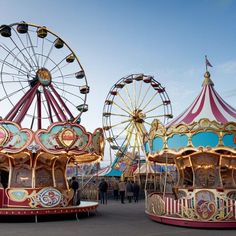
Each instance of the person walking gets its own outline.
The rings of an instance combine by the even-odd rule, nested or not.
[[[112,186],[113,190],[113,192],[114,200],[118,200],[119,185],[117,180],[116,178],[113,182]]]
[[[133,202],[132,201],[133,195],[133,186],[130,180],[129,179],[126,185],[126,193],[129,203]]]
[[[133,190],[134,198],[134,202],[138,203],[139,197],[139,195],[140,187],[137,181],[135,181],[133,185]]]
[[[79,188],[79,184],[75,176],[72,177],[71,188],[72,188],[74,193],[73,196],[73,203],[74,207],[76,205],[80,205],[80,197]]]
[[[118,187],[119,185],[119,191],[120,195],[121,203],[124,204],[124,200],[126,188],[125,182],[122,180],[120,180]]]
[[[107,204],[107,195],[108,185],[106,181],[104,180],[106,179],[102,179],[100,183],[98,189],[99,187],[99,191],[100,199],[101,204]]]

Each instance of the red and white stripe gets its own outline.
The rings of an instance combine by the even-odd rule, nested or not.
[[[236,122],[236,109],[235,109],[225,102],[215,90],[213,86],[214,86],[213,83],[204,83],[201,92],[191,105],[181,114],[169,123],[167,126],[176,125],[181,123],[190,124],[193,122],[198,121],[202,118],[207,118],[212,121],[214,120],[220,123],[224,124],[231,121]]]

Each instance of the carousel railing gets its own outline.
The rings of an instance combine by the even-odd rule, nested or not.
[[[185,218],[197,220],[204,220],[208,221],[210,220],[214,221],[227,220],[236,220],[236,200],[231,199],[225,196],[216,196],[215,201],[207,201],[199,203],[194,196],[192,197],[183,197],[179,199],[175,199],[174,196],[167,196],[163,197],[162,193],[154,192],[150,194],[147,194],[146,209],[148,213],[154,214],[160,216],[168,216],[172,217]]]

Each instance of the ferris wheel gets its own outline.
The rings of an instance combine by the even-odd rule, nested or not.
[[[126,77],[122,78],[112,86],[106,98],[103,110],[103,128],[105,132],[106,139],[110,144],[111,149],[115,150],[117,158],[124,158],[124,156],[132,161],[136,157],[142,155],[143,151],[143,138],[150,129],[153,120],[157,119],[165,125],[172,116],[172,109],[170,100],[166,92],[164,87],[151,76],[142,74],[133,74]]]
[[[47,127],[54,122],[61,121],[68,121],[79,122],[81,114],[89,109],[86,103],[86,99],[89,89],[84,71],[76,55],[64,40],[44,26],[41,26],[24,22],[7,25],[0,25],[0,32],[1,37],[0,44],[0,100],[1,114],[2,118],[18,123],[25,127],[35,130]]]

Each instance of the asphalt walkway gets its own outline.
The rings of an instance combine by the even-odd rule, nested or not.
[[[220,236],[224,235],[231,236],[236,236],[236,230],[216,230],[194,229],[171,226],[157,223],[150,220],[147,217],[144,212],[144,201],[137,203],[128,203],[122,204],[118,201],[113,201],[109,200],[107,205],[100,205],[97,214],[88,216],[80,216],[78,221],[73,217],[61,219],[57,219],[53,218],[49,221],[44,221],[46,220],[42,215],[38,223],[34,223],[33,220],[26,222],[0,222],[0,236],[76,236],[120,236],[193,236]]]

